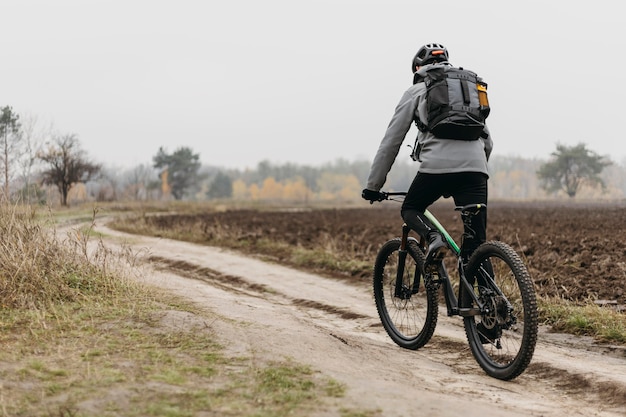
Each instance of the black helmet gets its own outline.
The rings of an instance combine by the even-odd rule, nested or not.
[[[415,73],[416,71],[416,66],[421,66],[435,62],[449,61],[448,60],[449,57],[447,49],[443,45],[436,43],[430,43],[423,46],[419,49],[412,62],[412,72]]]

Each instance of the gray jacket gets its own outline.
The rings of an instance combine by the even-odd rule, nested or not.
[[[419,172],[433,174],[455,173],[462,172],[481,172],[489,176],[487,162],[493,147],[493,143],[488,128],[484,128],[489,137],[471,141],[466,141],[436,138],[432,133],[418,131],[418,139],[417,143],[419,151],[416,156],[420,162]],[[378,192],[383,186],[407,133],[419,114],[421,120],[427,120],[425,95],[426,89],[424,83],[417,83],[410,87],[403,95],[390,122],[373,161],[365,188]],[[418,70],[418,74],[428,69],[429,65]]]

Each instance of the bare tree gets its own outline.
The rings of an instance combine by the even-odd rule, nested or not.
[[[55,185],[61,194],[61,204],[67,207],[67,198],[70,188],[75,184],[79,182],[85,182],[95,177],[101,170],[101,166],[88,161],[84,152],[81,148],[77,137],[73,134],[54,137],[52,143],[44,151],[40,153],[39,158],[48,165],[48,169],[44,170],[42,174],[42,183],[50,185]]]
[[[154,179],[157,176],[153,167],[144,164],[140,164],[125,173],[125,192],[126,196],[134,200],[144,200],[148,199],[148,193],[152,185],[156,183]]]
[[[19,115],[14,112],[11,106],[5,106],[0,111],[0,159],[3,164],[4,172],[4,199],[7,200],[10,198],[10,187],[11,171],[10,166],[13,161],[19,157],[20,151],[19,147],[21,138],[21,126],[19,122]]]
[[[38,160],[38,156],[41,152],[45,139],[52,135],[52,126],[42,129],[37,116],[27,115],[22,118],[21,128],[22,138],[22,149],[21,156],[18,162],[21,169],[22,182],[23,188],[22,197],[26,203],[30,204],[38,191],[38,186],[32,183],[32,175]]]

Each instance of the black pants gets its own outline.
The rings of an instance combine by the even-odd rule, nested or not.
[[[425,210],[433,203],[441,197],[452,197],[457,206],[461,206],[478,203],[486,205],[488,191],[487,182],[488,178],[484,173],[468,172],[461,173],[439,174],[430,174],[418,173],[411,184],[401,210],[402,218],[410,228],[421,236],[426,237],[430,230],[437,230],[424,215]],[[470,240],[464,235],[461,247],[461,254],[466,261],[473,251],[486,240],[487,210],[483,209],[479,214],[472,219],[472,227],[475,238]],[[466,235],[469,230],[465,230]]]

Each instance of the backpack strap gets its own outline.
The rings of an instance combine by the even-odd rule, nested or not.
[[[417,72],[414,74],[413,83],[414,85],[420,82],[424,82],[424,77],[418,73]]]
[[[462,89],[463,101],[465,105],[469,105],[470,103],[470,96],[469,87],[466,79],[461,79],[461,85]]]
[[[427,125],[421,122],[418,116],[415,117],[415,122],[416,126],[421,132],[425,132],[427,129]],[[425,82],[425,76],[421,75],[420,74],[416,72],[414,75],[413,82],[414,85],[421,82]],[[417,145],[417,138],[416,140],[416,147]]]
[[[418,117],[416,117],[415,122],[415,124],[419,131],[424,132],[426,132],[428,129],[426,124],[422,123]]]

